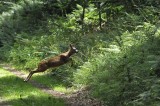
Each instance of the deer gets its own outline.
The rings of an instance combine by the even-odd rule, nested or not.
[[[38,65],[38,68],[36,70],[32,71],[30,71],[29,75],[27,77],[24,81],[24,82],[28,82],[32,76],[32,75],[36,73],[43,72],[50,68],[58,67],[67,63],[72,60],[71,56],[76,53],[78,53],[78,49],[75,48],[77,47],[74,47],[71,43],[69,49],[69,50],[56,56],[54,56],[50,58],[42,60]]]

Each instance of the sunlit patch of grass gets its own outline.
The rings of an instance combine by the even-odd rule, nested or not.
[[[61,76],[62,78],[59,78],[55,76],[53,76],[51,70],[46,70],[48,71],[33,74],[33,75],[30,80],[35,80],[35,81],[45,85],[56,91],[62,92],[67,94],[72,92],[76,90],[72,87],[68,87],[69,84],[64,81],[63,80],[63,76]],[[24,70],[19,70],[26,75],[26,77],[28,76],[29,72],[30,71]],[[14,66],[15,70],[16,69],[18,68]]]
[[[44,93],[37,88],[34,88],[31,84],[23,82],[23,80],[15,76],[9,72],[0,68],[0,96],[6,100],[10,104],[14,106],[64,106],[64,101],[60,99],[55,98],[50,95]]]
[[[68,87],[68,84],[64,81],[63,80],[53,76],[52,74],[51,76],[51,72],[46,72],[42,73],[36,74],[33,75],[32,80],[34,80],[43,84],[53,89],[54,90],[65,93],[68,93],[73,91],[73,89]]]
[[[67,90],[65,86],[61,85],[57,86],[53,86],[52,88],[57,91],[66,92]]]

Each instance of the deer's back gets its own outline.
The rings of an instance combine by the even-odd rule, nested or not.
[[[40,64],[45,64],[49,67],[56,67],[64,64],[68,62],[69,59],[70,58],[64,55],[60,55],[58,56],[52,57],[48,59],[41,62]]]

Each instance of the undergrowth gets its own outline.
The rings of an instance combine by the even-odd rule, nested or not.
[[[37,67],[38,63],[45,58],[57,55],[60,53],[67,51],[70,43],[73,43],[79,51],[79,53],[73,56],[73,65],[67,64],[56,69],[49,69],[51,70],[49,79],[45,81],[47,75],[33,77],[33,79],[44,83],[55,89],[54,86],[55,83],[61,86],[69,87],[73,86],[78,88],[80,87],[89,86],[92,96],[96,97],[104,101],[106,105],[111,106],[119,105],[120,106],[148,106],[152,105],[155,106],[159,104],[159,78],[160,74],[159,67],[160,60],[159,57],[160,49],[159,45],[160,39],[159,7],[154,5],[150,6],[152,4],[151,0],[147,0],[148,5],[138,6],[132,11],[127,10],[123,5],[118,4],[103,8],[101,11],[96,8],[93,4],[88,5],[85,10],[86,12],[83,24],[80,16],[83,10],[83,6],[78,3],[71,13],[67,14],[63,17],[54,14],[50,15],[43,11],[43,2],[31,2],[27,3],[19,2],[17,3],[18,7],[14,8],[17,14],[13,14],[13,8],[9,11],[3,10],[4,12],[1,16],[1,20],[0,25],[3,26],[1,33],[0,32],[2,46],[0,50],[0,58],[15,65],[19,69],[30,71]],[[102,28],[98,27],[99,22],[98,15],[99,12],[102,12]],[[109,13],[108,9],[112,13],[111,16],[105,14],[106,10]],[[6,31],[9,25],[11,26],[9,32]],[[57,78],[62,82],[60,83],[55,80]],[[53,81],[53,84],[47,83]],[[38,80],[39,78],[45,80]],[[18,26],[25,25],[22,27]]]

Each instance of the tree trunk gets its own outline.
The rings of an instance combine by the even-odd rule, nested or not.
[[[102,2],[98,2],[98,6],[99,14],[99,25],[101,31],[102,29],[102,23],[101,12],[101,8],[100,3]]]
[[[84,33],[84,20],[85,14],[86,2],[87,4],[86,0],[84,0],[83,3],[83,9],[81,17],[82,27],[82,33]]]

